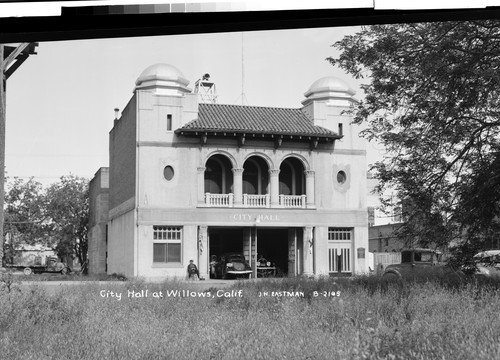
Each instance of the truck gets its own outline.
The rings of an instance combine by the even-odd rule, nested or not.
[[[25,275],[30,275],[34,273],[60,273],[65,275],[71,272],[70,268],[63,262],[59,261],[58,257],[52,256],[47,257],[44,265],[38,264],[26,264],[6,265],[6,268],[23,270]]]

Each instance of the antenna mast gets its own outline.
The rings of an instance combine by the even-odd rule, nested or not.
[[[245,102],[248,106],[248,102],[245,95],[244,88],[244,83],[245,79],[244,74],[244,34],[242,31],[241,36],[241,64],[242,80],[242,84],[241,99],[242,105],[245,105]]]

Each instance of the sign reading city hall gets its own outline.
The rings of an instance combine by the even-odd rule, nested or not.
[[[230,219],[234,221],[246,221],[265,222],[273,222],[283,220],[276,214],[261,214],[254,216],[250,214],[244,214],[238,213],[240,214],[234,214],[230,216]]]

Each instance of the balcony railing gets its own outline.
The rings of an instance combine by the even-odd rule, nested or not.
[[[243,206],[246,207],[250,207],[269,208],[270,206],[270,198],[269,194],[256,195],[244,194],[243,195]]]
[[[218,194],[206,193],[205,196],[205,204],[210,207],[233,207],[233,195],[232,193],[226,194]]]
[[[280,202],[279,203],[281,207],[290,208],[306,208],[306,195],[281,195],[283,194],[279,195]]]
[[[307,208],[306,201],[306,195],[279,195],[279,203],[275,205],[271,205],[270,194],[243,194],[242,202],[241,205],[236,204],[236,207],[253,208],[288,208],[303,209]],[[221,194],[205,193],[205,207],[227,207],[231,208],[235,207],[234,202],[234,194],[231,193],[227,194]]]

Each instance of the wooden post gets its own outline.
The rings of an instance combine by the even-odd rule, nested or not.
[[[0,269],[4,264],[3,257],[4,253],[4,203],[5,191],[4,187],[5,183],[5,133],[6,113],[5,109],[6,103],[5,75],[4,52],[4,45],[0,43]]]
[[[4,222],[5,216],[4,211],[5,189],[5,148],[6,134],[5,130],[6,118],[6,81],[8,77],[12,75],[27,58],[32,54],[36,54],[35,49],[38,43],[24,43],[15,48],[0,43],[0,269],[4,264],[3,258],[4,252]],[[10,54],[9,52],[7,56],[6,50],[8,46]]]

